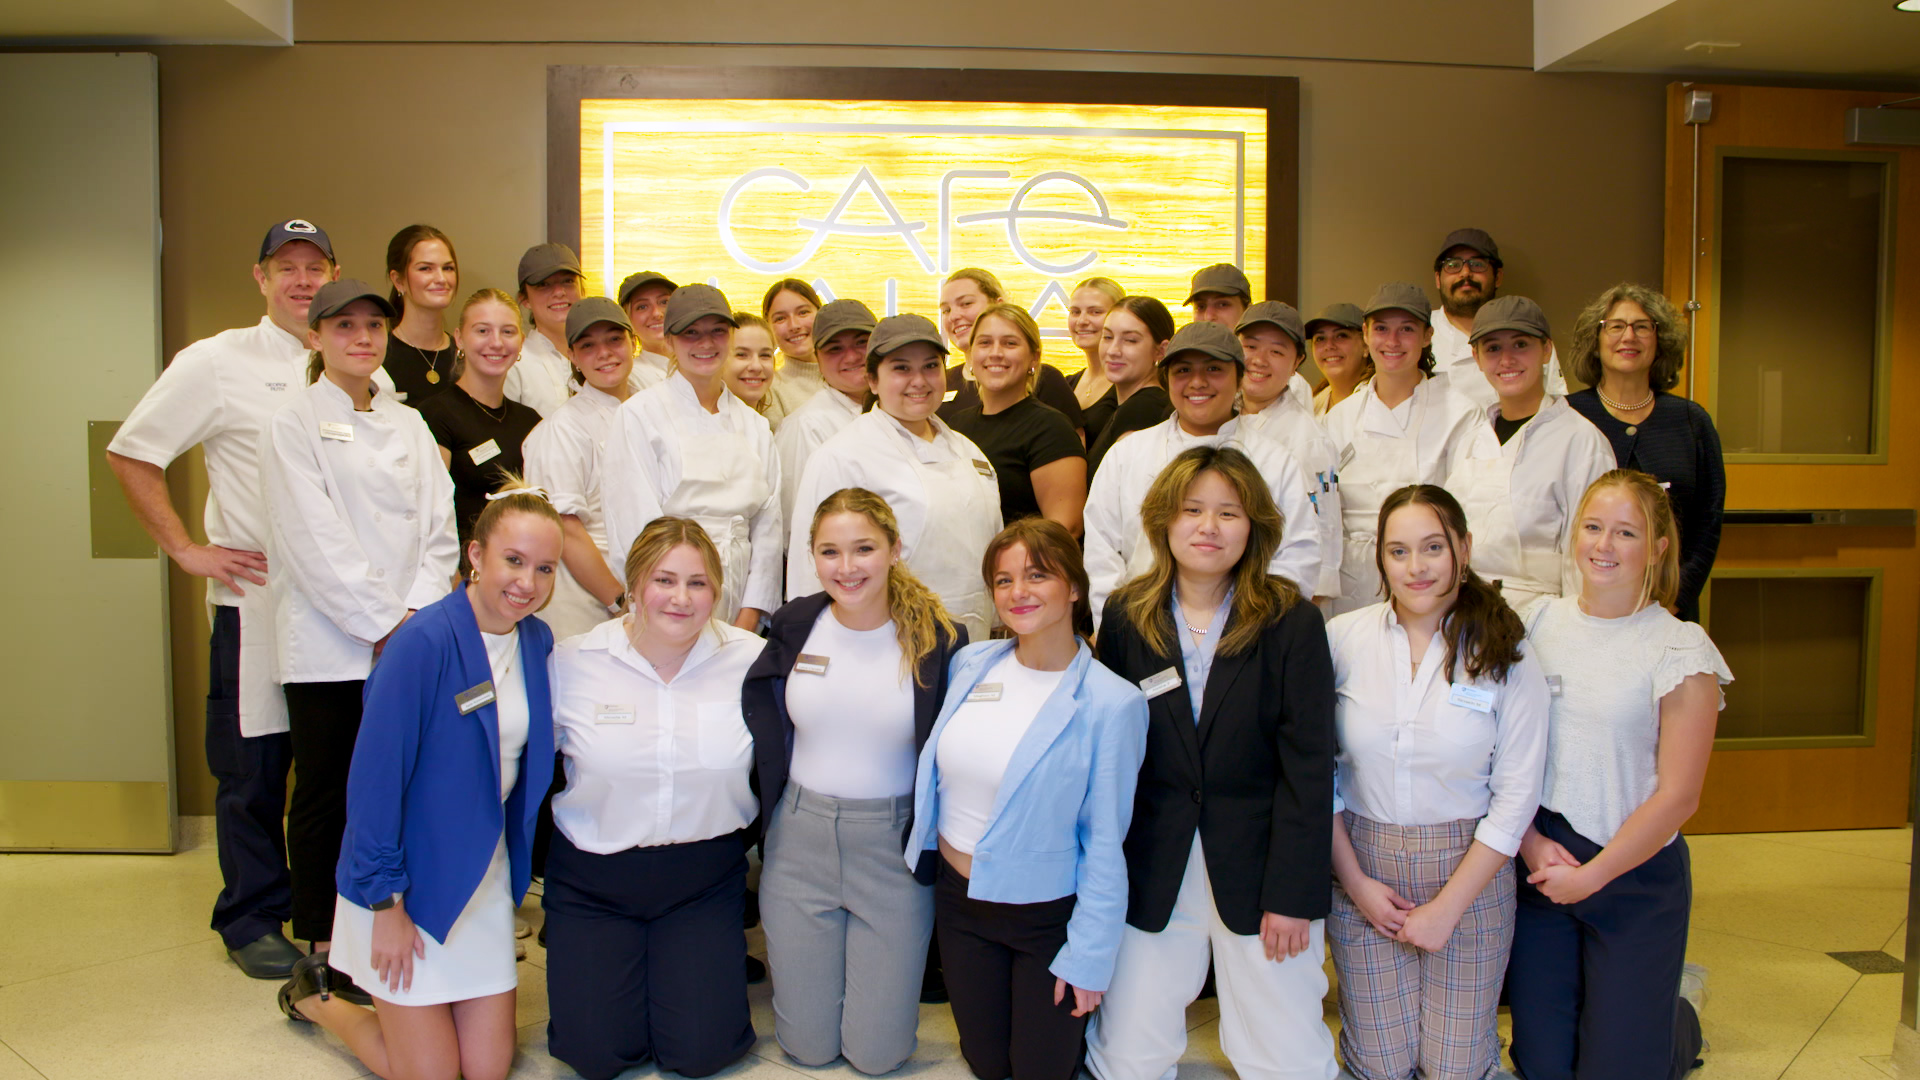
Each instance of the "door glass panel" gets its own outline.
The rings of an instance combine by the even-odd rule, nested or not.
[[[1727,156],[1722,157],[1718,374],[1716,422],[1727,454],[1860,455],[1874,453],[1874,405],[1886,164],[1874,161]]]
[[[1710,634],[1735,676],[1717,727],[1717,739],[1860,738],[1869,735],[1864,697],[1872,581],[1870,577],[1749,577],[1714,575],[1711,588]]]

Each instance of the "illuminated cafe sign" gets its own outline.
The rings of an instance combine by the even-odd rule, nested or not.
[[[1262,110],[1195,107],[904,102],[587,99],[581,102],[581,252],[590,290],[611,293],[625,273],[656,269],[678,280],[708,280],[726,290],[737,308],[756,310],[765,287],[789,275],[811,282],[824,298],[858,297],[884,315],[906,310],[936,316],[940,282],[958,266],[984,266],[1002,279],[1011,300],[1032,310],[1046,337],[1064,339],[1070,289],[1084,277],[1103,275],[1178,306],[1193,270],[1216,261],[1243,265],[1261,293],[1265,267],[1265,115]],[[1064,341],[1049,348],[1049,360],[1078,368],[1083,356]]]

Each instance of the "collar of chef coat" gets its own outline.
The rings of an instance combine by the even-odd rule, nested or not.
[[[1495,452],[1491,454],[1475,453],[1476,458],[1496,456],[1510,448],[1517,454],[1529,431],[1537,431],[1558,421],[1562,415],[1572,413],[1572,409],[1564,397],[1546,393],[1538,410],[1518,431],[1503,444],[1498,442],[1498,436],[1493,427],[1494,422],[1502,417],[1498,401],[1482,410],[1485,424],[1478,433],[1494,443]]]
[[[330,411],[361,415],[350,395],[323,373],[310,386],[311,391]],[[392,393],[382,393],[382,389],[378,382],[372,382],[369,387],[371,399],[369,412],[379,414],[390,414],[393,409],[404,407],[394,397]]]
[[[629,615],[603,622],[585,633],[579,647],[583,651],[597,651],[604,652],[641,675],[663,686],[670,685],[658,673],[650,662],[634,648],[627,632],[627,620],[637,616]],[[727,631],[737,629],[715,620],[703,629],[674,677],[674,682],[690,676],[715,655],[732,636]],[[744,636],[747,631],[737,631]]]
[[[713,417],[730,429],[737,429],[735,410],[749,408],[722,384],[715,413],[709,413],[700,402],[695,388],[682,370],[677,370],[664,383],[665,391],[672,399],[672,404],[693,414]]]
[[[1407,399],[1396,406],[1388,407],[1378,398],[1372,381],[1355,393],[1364,395],[1360,409],[1359,424],[1361,432],[1397,438],[1407,437],[1411,432],[1418,412],[1422,406],[1432,404],[1422,399],[1444,391],[1444,387],[1438,387],[1433,377],[1421,379]]]
[[[936,415],[928,417],[934,436],[930,442],[906,428],[900,420],[876,406],[872,411],[881,429],[892,433],[910,449],[918,461],[929,464],[977,456],[973,451],[957,445],[953,431]]]
[[[609,411],[615,410],[622,404],[621,400],[585,382],[576,385],[574,397],[583,399],[597,409]]]

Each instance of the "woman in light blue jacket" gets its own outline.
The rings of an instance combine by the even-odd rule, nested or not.
[[[1070,1080],[1079,1066],[1086,1018],[1098,1006],[1111,978],[1127,906],[1127,874],[1122,845],[1131,818],[1136,779],[1145,751],[1147,708],[1143,693],[1095,661],[1082,636],[1091,628],[1088,581],[1075,540],[1058,524],[1034,516],[1009,525],[987,546],[982,571],[999,617],[1016,637],[967,646],[953,659],[945,704],[919,758],[913,820],[905,856],[919,874],[936,873],[936,926],[962,1054],[979,1080]]]

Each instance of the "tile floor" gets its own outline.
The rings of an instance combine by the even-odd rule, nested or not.
[[[213,850],[206,844],[172,857],[0,855],[0,1080],[110,1080],[114,1077],[296,1080],[366,1075],[354,1058],[324,1033],[285,1022],[273,1004],[275,984],[241,978],[204,922],[219,879]],[[1911,831],[1881,831],[1692,837],[1696,893],[1690,959],[1711,969],[1705,1028],[1712,1045],[1701,1080],[1880,1080],[1893,1075],[1890,1055],[1901,990],[1900,974],[1860,974],[1828,953],[1881,951],[1903,957]],[[523,973],[519,1010],[521,1052],[515,1078],[573,1077],[573,1072],[545,1055],[544,953],[533,943]],[[967,1080],[947,1009],[923,1006],[918,1055],[899,1075],[917,1080]],[[795,1073],[859,1078],[851,1068],[801,1069],[787,1063],[772,1040],[768,988],[752,988],[759,1043],[727,1079],[794,1080]],[[1230,1072],[1217,1047],[1213,1002],[1200,1002],[1189,1013],[1193,1039],[1181,1071],[1188,1080],[1211,1080]]]

